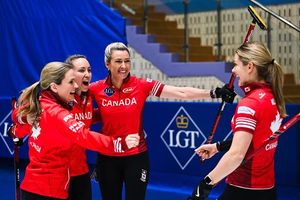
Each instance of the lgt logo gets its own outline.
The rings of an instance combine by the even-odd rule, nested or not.
[[[207,139],[197,125],[190,116],[186,110],[182,106],[180,108],[171,120],[161,135],[161,138],[168,149],[183,171],[195,155],[194,149],[204,143]]]
[[[0,132],[0,136],[5,146],[8,150],[11,156],[14,152],[13,147],[13,143],[12,139],[8,134],[8,129],[11,124],[10,120],[11,112],[11,110],[2,120],[0,123],[1,130]],[[29,137],[25,137],[23,140],[24,141]]]
[[[11,110],[3,119],[0,124],[1,129],[2,131],[0,132],[0,136],[4,143],[10,154],[13,155],[13,146],[11,149],[10,146],[8,145],[13,143],[11,138],[8,135],[8,129],[10,125],[10,124],[11,123],[7,122],[7,120],[10,116],[11,114]],[[11,140],[11,142],[6,142],[10,140]]]

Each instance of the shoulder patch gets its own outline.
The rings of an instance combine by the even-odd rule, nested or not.
[[[152,82],[153,80],[149,78],[147,78],[146,81],[148,82]]]
[[[239,106],[238,109],[237,113],[240,114],[249,114],[253,116],[254,116],[255,112],[256,111],[246,106]]]

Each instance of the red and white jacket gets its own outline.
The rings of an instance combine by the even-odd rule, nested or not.
[[[234,115],[232,119],[232,129],[234,134],[238,131],[245,131],[253,134],[252,141],[245,157],[259,149],[266,139],[279,129],[282,119],[277,108],[274,97],[272,93],[271,87],[269,84],[257,83],[253,83],[242,88],[246,95],[238,104]],[[238,168],[227,177],[226,182],[234,186],[250,189],[268,189],[273,188],[275,184],[274,165],[274,156],[278,142],[277,139],[269,143],[263,150],[258,152],[252,159],[248,160],[245,164],[241,164]]]
[[[95,111],[94,111],[92,103],[92,99],[88,92],[87,93],[80,96],[77,95],[75,96],[74,105],[71,111],[72,114],[73,112],[74,117],[76,120],[84,122],[86,128],[90,127],[92,123],[99,120],[95,115]],[[79,145],[74,144],[72,147],[72,153],[70,163],[70,175],[73,176],[77,176],[85,174],[89,172],[87,161],[86,153],[86,149]]]
[[[68,196],[68,189],[70,174],[70,162],[72,159],[72,148],[74,144],[103,153],[107,153],[116,150],[115,145],[116,141],[122,141],[124,150],[125,148],[124,138],[118,137],[119,138],[110,137],[91,131],[87,128],[83,121],[77,121],[72,113],[68,110],[72,109],[61,101],[55,94],[50,91],[42,91],[40,97],[40,102],[42,110],[38,127],[32,127],[28,141],[29,149],[29,159],[30,161],[26,169],[25,175],[21,185],[21,189],[26,191],[45,196],[55,198],[66,199]],[[18,137],[24,136],[25,130],[28,130],[29,124],[21,125],[13,115],[14,120],[17,124],[15,131]]]
[[[129,75],[124,81],[120,89],[114,87],[112,84],[109,75],[106,79],[95,82],[90,85],[89,90],[92,96],[96,101],[98,105],[102,124],[102,130],[100,132],[108,136],[117,137],[123,136],[124,137],[132,133],[139,133],[140,137],[140,141],[138,146],[123,152],[122,155],[111,150],[102,154],[113,156],[125,156],[137,154],[146,151],[147,149],[142,122],[144,104],[148,96],[152,95],[159,97],[165,85],[155,80],[134,77]]]

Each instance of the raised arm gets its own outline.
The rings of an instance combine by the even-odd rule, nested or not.
[[[196,100],[212,98],[222,98],[223,101],[230,103],[232,103],[236,94],[233,90],[228,88],[226,84],[221,88],[218,87],[212,90],[206,90],[190,87],[178,87],[169,85],[165,85],[160,95],[161,98],[177,99],[188,100]]]

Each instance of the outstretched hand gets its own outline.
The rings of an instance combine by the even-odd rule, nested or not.
[[[134,133],[136,134],[129,134],[127,137],[126,135],[125,142],[127,146],[129,150],[130,149],[139,145],[140,137],[138,133]]]
[[[230,88],[229,89],[228,84],[226,84],[221,88],[217,87],[216,89],[212,90],[211,95],[212,98],[222,98],[222,100],[228,103],[233,103],[234,99],[236,95],[236,93],[234,91],[234,87]]]
[[[195,150],[196,153],[200,156],[202,160],[208,159],[215,155],[218,151],[216,145],[216,143],[212,143],[214,144],[206,144],[202,145],[196,149]]]

